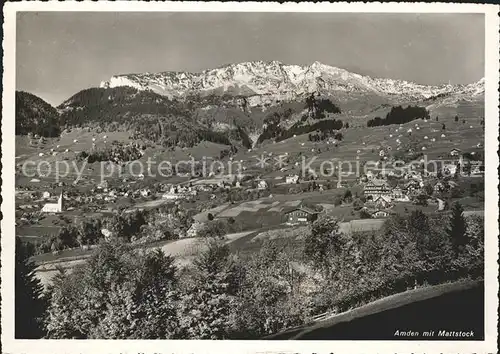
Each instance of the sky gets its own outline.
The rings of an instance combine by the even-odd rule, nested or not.
[[[37,95],[53,105],[57,105],[82,89],[99,86],[100,82],[118,74],[170,71],[188,71],[195,72],[228,64],[257,60],[277,60],[287,64],[307,65],[316,61],[374,77],[401,79],[429,85],[445,83],[458,84],[472,83],[484,77],[485,47],[484,14],[381,14],[359,13],[198,13],[66,12],[23,12],[17,14],[16,59],[16,89],[30,92]]]

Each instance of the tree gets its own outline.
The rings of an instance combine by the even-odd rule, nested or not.
[[[100,219],[93,219],[91,220],[85,220],[80,223],[78,227],[77,236],[77,241],[80,245],[80,246],[96,244],[100,238],[104,237],[101,232],[101,223]]]
[[[455,251],[457,251],[464,247],[467,242],[466,234],[467,228],[465,219],[463,215],[463,206],[457,202],[452,205],[452,215],[449,224],[448,230],[448,234],[452,242]]]
[[[432,185],[428,183],[424,185],[424,190],[427,195],[430,196],[433,194],[434,190]]]
[[[73,225],[68,225],[63,227],[60,231],[58,235],[58,238],[60,242],[59,247],[57,250],[76,247],[78,244],[77,240],[78,236],[78,232],[77,228]]]
[[[442,127],[443,132],[445,129],[446,131],[446,126],[443,122]]]
[[[348,129],[349,128],[349,124],[347,121],[344,126],[345,129]]]
[[[173,259],[160,251],[148,252],[138,252],[121,243],[106,243],[101,244],[86,262],[74,268],[71,273],[60,273],[56,278],[52,287],[47,322],[48,338],[97,338],[101,339],[126,338],[162,339],[175,338],[179,332],[178,318],[175,310],[178,297],[175,288],[176,279]]]
[[[196,339],[224,339],[230,336],[234,327],[236,312],[237,273],[234,261],[230,255],[228,246],[215,240],[210,240],[206,244],[207,248],[195,259],[187,277],[183,295],[179,304],[180,324],[182,332],[185,337]]]
[[[342,196],[338,195],[336,195],[333,200],[333,202],[334,206],[338,206],[342,204]]]
[[[24,243],[16,236],[15,263],[15,339],[35,339],[43,337],[45,329],[43,323],[46,307],[46,303],[43,297],[43,287],[40,281],[35,275],[36,266],[30,259],[34,252],[33,247],[29,244]]]
[[[337,219],[327,215],[323,215],[313,222],[310,233],[306,236],[304,244],[304,255],[312,264],[315,268],[321,271],[325,275],[333,271],[332,266],[332,257],[335,252],[339,251],[340,247],[340,233]]]
[[[362,208],[364,204],[362,200],[358,198],[356,198],[353,202],[353,206],[354,210],[358,211],[359,210]]]
[[[403,108],[402,106],[392,107],[390,112],[387,114],[385,119],[381,119],[380,117],[376,117],[373,119],[368,121],[367,124],[368,127],[372,127],[384,125],[399,124],[407,123],[413,120],[421,118],[429,118],[429,113],[426,108],[422,107],[414,106],[410,106]]]
[[[439,121],[439,119],[437,115],[435,118],[436,121]]]
[[[216,219],[214,220],[205,222],[202,227],[200,231],[199,229],[198,235],[201,237],[208,238],[220,238],[224,236],[227,232],[228,226],[225,220],[220,219]]]
[[[371,218],[371,214],[365,209],[361,209],[359,215],[360,213],[360,218],[363,219],[367,219]]]
[[[454,119],[456,123],[457,122],[458,122],[459,119],[457,115],[456,115]]]
[[[275,333],[293,326],[301,325],[305,321],[306,303],[297,290],[302,280],[301,274],[293,269],[291,260],[294,256],[295,248],[293,243],[279,244],[274,241],[264,241],[260,250],[254,257],[244,264],[242,282],[240,289],[237,322],[238,332],[236,338],[243,339],[260,338],[265,335]]]
[[[422,206],[426,206],[428,205],[427,198],[428,200],[428,195],[424,194],[420,194],[416,197],[415,202],[415,204],[418,205]]]

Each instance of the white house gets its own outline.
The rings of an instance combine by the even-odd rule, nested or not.
[[[146,197],[150,195],[151,193],[152,192],[148,189],[144,189],[140,190],[140,192],[141,196]]]
[[[264,180],[260,180],[258,183],[257,189],[258,188],[260,190],[264,190],[268,188],[268,185],[266,181]]]
[[[166,193],[162,195],[162,198],[165,199],[173,200],[180,199],[184,196],[180,194],[178,194]]]
[[[64,200],[63,193],[61,192],[57,203],[48,203],[44,205],[41,211],[45,213],[59,213],[63,211],[64,207]]]
[[[286,184],[297,184],[299,179],[299,176],[297,175],[292,175],[290,176],[286,176]]]
[[[104,228],[102,230],[101,228],[101,233],[102,233],[106,241],[108,241],[112,238],[113,234],[113,232],[108,229]]]
[[[372,218],[384,218],[388,216],[390,214],[387,212],[382,210],[378,210],[371,214]]]
[[[390,200],[389,196],[383,195],[379,195],[374,201],[375,205],[379,208],[383,209],[387,208],[391,206],[391,198]]]

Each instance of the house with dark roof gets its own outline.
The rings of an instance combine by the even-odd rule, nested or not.
[[[392,205],[391,198],[388,196],[383,195],[379,196],[373,201],[377,208],[381,209],[385,209],[391,207]]]
[[[310,208],[303,206],[298,207],[284,211],[284,220],[286,224],[290,225],[294,225],[307,224],[317,219],[319,212]]]

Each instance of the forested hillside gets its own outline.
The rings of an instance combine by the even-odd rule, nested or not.
[[[35,134],[46,137],[54,137],[59,136],[60,132],[59,117],[57,110],[42,99],[32,94],[21,91],[16,91],[16,101],[15,110],[16,114],[15,118],[16,124],[16,135],[20,135]]]

